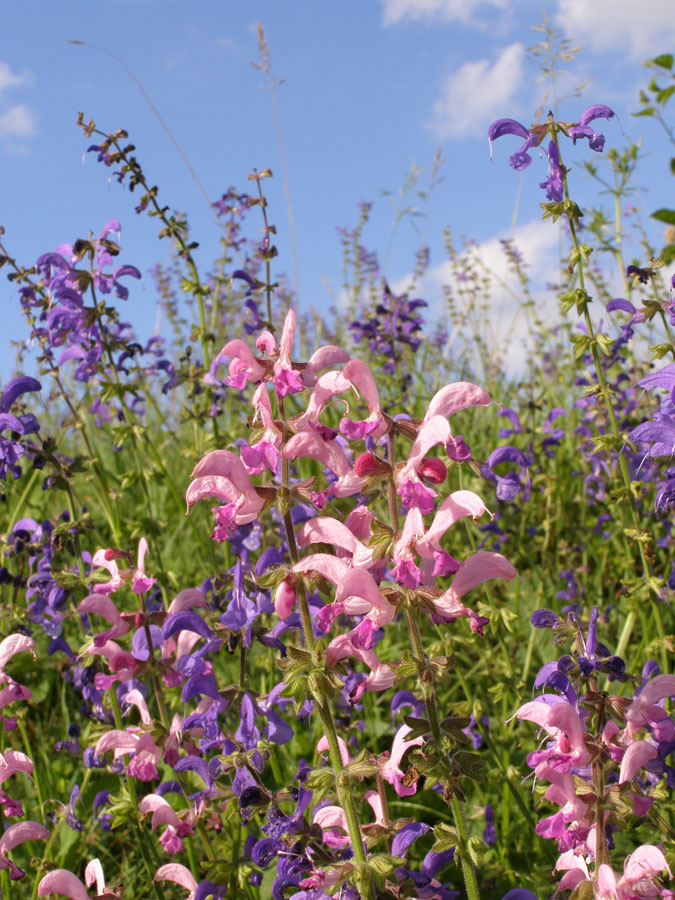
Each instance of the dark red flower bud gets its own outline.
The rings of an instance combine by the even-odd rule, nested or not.
[[[385,461],[380,459],[371,452],[363,452],[356,460],[354,466],[355,474],[359,477],[366,477],[390,472],[390,467]]]
[[[447,468],[445,464],[442,460],[435,458],[425,458],[417,468],[418,475],[433,484],[440,484],[446,480],[447,476]]]

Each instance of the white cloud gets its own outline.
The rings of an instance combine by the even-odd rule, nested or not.
[[[443,140],[451,136],[462,136],[486,131],[492,119],[512,104],[510,102],[522,83],[523,75],[524,49],[522,43],[516,42],[504,48],[494,62],[487,59],[467,62],[446,78],[439,96],[433,105],[432,116],[427,125],[438,140]]]
[[[522,369],[530,351],[530,329],[523,305],[522,289],[518,277],[512,270],[501,241],[512,237],[516,248],[522,256],[528,275],[531,294],[538,317],[549,325],[560,320],[557,297],[545,285],[555,279],[559,271],[558,254],[558,228],[540,219],[536,219],[515,228],[512,232],[503,232],[466,250],[452,266],[448,261],[430,270],[425,277],[424,286],[425,296],[436,296],[443,285],[451,285],[454,294],[458,285],[457,273],[462,271],[463,264],[468,271],[476,271],[487,277],[485,283],[481,282],[478,303],[481,308],[467,309],[464,324],[451,337],[451,341],[467,341],[467,335],[479,329],[488,349],[502,354],[505,365],[512,374]],[[489,315],[485,315],[483,305],[489,309]]]
[[[614,50],[621,53],[627,49],[634,58],[650,57],[672,50],[672,45],[675,40],[675,21],[673,0],[643,0],[638,4],[633,0],[558,0],[557,22],[571,39],[595,50]]]
[[[25,71],[20,74],[12,72],[9,64],[1,60],[0,61],[0,92],[9,87],[21,86],[25,84],[29,81],[29,74]]]
[[[466,23],[472,22],[474,12],[482,5],[486,3],[491,6],[502,8],[506,6],[507,0],[380,0],[383,6],[383,22],[384,26],[395,24],[406,17],[416,21],[430,22],[439,21],[447,23],[455,21]]]
[[[34,136],[37,132],[37,118],[34,112],[25,104],[18,104],[11,106],[0,115],[0,138],[26,138]]]

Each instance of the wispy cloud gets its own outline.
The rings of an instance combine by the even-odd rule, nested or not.
[[[493,62],[488,59],[466,62],[454,72],[448,75],[434,104],[427,127],[439,141],[453,136],[459,137],[486,131],[491,121],[513,105],[511,101],[522,84],[523,76],[524,50],[522,43],[516,42],[504,48]]]
[[[383,6],[383,26],[394,25],[403,19],[426,22],[458,22],[479,24],[474,19],[474,15],[480,6],[489,6],[503,8],[507,6],[507,0],[380,0]]]
[[[547,322],[559,321],[558,298],[545,286],[556,279],[559,271],[558,254],[558,229],[549,223],[536,219],[517,227],[511,232],[502,232],[480,243],[469,247],[453,265],[447,262],[433,268],[426,274],[424,281],[425,297],[437,297],[443,285],[455,285],[464,264],[470,270],[483,272],[486,277],[481,287],[480,302],[489,306],[489,316],[485,316],[481,310],[467,311],[467,322],[474,320],[489,348],[504,354],[505,364],[512,373],[522,370],[530,351],[530,327],[523,305],[522,286],[505,252],[503,240],[510,237],[522,258],[528,276],[531,294],[539,318]],[[461,330],[453,336],[457,341],[466,337]]]
[[[672,50],[672,46],[675,41],[675,19],[672,0],[643,0],[638,5],[632,0],[558,0],[557,22],[569,37],[595,50],[613,50],[623,52],[627,50],[633,58],[653,56]]]
[[[17,142],[34,136],[38,133],[37,116],[33,109],[24,103],[9,104],[5,101],[0,104],[0,140],[4,149],[17,153],[25,152],[25,146]],[[0,60],[0,96],[11,89],[24,87],[32,82],[32,76],[28,70],[14,71],[7,61]]]
[[[0,138],[6,139],[17,138],[28,138],[37,135],[37,117],[31,108],[24,104],[16,104],[11,106],[0,114]]]
[[[26,71],[19,73],[13,72],[11,68],[7,62],[0,60],[0,92],[8,88],[22,86],[30,82],[30,74]]]

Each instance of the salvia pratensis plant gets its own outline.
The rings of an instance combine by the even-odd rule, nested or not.
[[[502,243],[533,345],[530,365],[515,376],[503,371],[508,350],[491,346],[485,319],[487,289],[508,289],[482,265],[474,244],[460,252],[446,232],[453,282],[445,287],[448,321],[435,323],[422,277],[430,261],[424,234],[409,292],[392,289],[364,236],[371,205],[362,202],[357,228],[340,230],[349,315],[334,324],[298,309],[277,267],[276,231],[263,190],[270,169],[252,171],[245,191],[229,187],[212,206],[222,226],[220,258],[200,272],[186,216],[171,212],[123,129],[108,134],[80,116],[90,152],[136,197],[136,211],[157,220],[171,257],[150,276],[172,339],[139,340],[123,317],[143,272],[121,252],[119,219],[21,264],[2,243],[0,254],[25,315],[38,376],[17,373],[2,389],[2,516],[0,676],[0,889],[3,897],[338,900],[533,900],[568,891],[577,900],[671,899],[675,727],[669,711],[675,683],[670,671],[674,472],[673,277],[625,200],[641,155],[606,147],[621,132],[612,109],[596,103],[566,122],[552,114],[531,127],[505,117],[489,128],[490,142],[518,138],[510,166],[523,172],[546,160],[540,182],[544,218],[560,224],[570,252],[555,280],[564,317],[550,329],[537,306],[527,266],[515,239]],[[609,215],[576,201],[575,159],[608,188],[614,207]],[[537,56],[552,70],[576,52],[546,26]],[[649,89],[662,116],[668,98],[659,79]],[[666,56],[652,62],[668,75]]]

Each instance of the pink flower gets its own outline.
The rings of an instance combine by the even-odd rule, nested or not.
[[[171,855],[181,852],[184,848],[184,837],[193,833],[193,827],[189,821],[181,820],[167,801],[160,795],[152,793],[145,796],[139,804],[139,809],[142,814],[152,814],[151,825],[153,830],[162,825],[167,826],[160,839],[163,849]]]
[[[333,666],[342,659],[352,656],[358,658],[367,665],[370,670],[370,674],[354,688],[350,697],[350,702],[357,703],[365,690],[374,691],[385,690],[394,684],[395,672],[380,660],[375,651],[371,649],[363,649],[355,645],[350,635],[342,634],[332,640],[326,649],[326,662],[328,666]]]
[[[626,732],[630,737],[642,728],[647,726],[654,727],[669,716],[666,712],[658,703],[664,699],[670,697],[675,697],[675,675],[665,674],[660,674],[648,681],[626,711]]]
[[[0,838],[0,869],[10,869],[10,879],[17,880],[24,877],[25,873],[20,869],[9,859],[7,854],[18,845],[27,841],[36,840],[49,840],[50,834],[41,824],[27,820],[13,824],[6,829]]]
[[[184,888],[188,891],[188,895],[184,900],[193,900],[194,895],[198,885],[196,881],[189,870],[181,864],[175,863],[170,863],[162,866],[158,869],[154,877],[154,881],[170,881],[175,883]]]
[[[364,362],[355,359],[346,364],[342,373],[344,377],[364,398],[369,410],[369,417],[362,421],[356,422],[346,416],[340,421],[340,431],[350,440],[363,439],[367,436],[378,437],[386,432],[388,426],[381,412],[379,396],[373,375],[369,368]]]
[[[545,761],[558,772],[565,773],[573,766],[586,766],[591,760],[591,755],[585,745],[585,729],[579,713],[568,701],[560,700],[550,707],[544,700],[536,700],[525,704],[519,708],[516,714],[519,719],[529,719],[545,729],[554,739],[554,744],[546,749],[538,752],[536,756],[536,764]]]
[[[271,364],[255,358],[246,343],[238,338],[226,344],[212,362],[209,372],[203,379],[207,384],[218,385],[219,381],[215,374],[218,368],[230,357],[229,370],[229,376],[224,379],[224,384],[239,390],[243,389],[248,382],[259,383],[271,368]]]
[[[41,879],[38,885],[37,896],[42,897],[54,894],[58,894],[70,898],[70,900],[90,900],[89,895],[85,887],[79,878],[69,871],[65,869],[56,869],[51,871]]]
[[[298,545],[304,547],[313,543],[325,543],[333,545],[336,549],[338,557],[345,558],[349,557],[353,566],[368,568],[372,565],[372,550],[364,545],[347,525],[336,519],[329,517],[316,517],[309,520],[302,525],[297,537]]]
[[[426,456],[432,448],[440,444],[446,445],[452,441],[452,432],[447,418],[457,412],[472,405],[489,405],[491,400],[488,394],[481,388],[469,382],[458,382],[444,386],[431,400],[406,463],[397,475],[398,490],[405,508],[418,508],[424,515],[433,511],[436,492],[432,489],[423,485],[420,478],[420,470],[424,472]]]
[[[127,774],[141,781],[149,781],[158,778],[157,765],[162,756],[162,751],[154,742],[150,733],[142,733],[136,728],[131,727],[125,730],[113,730],[104,734],[97,742],[95,752],[98,757],[112,749],[116,760],[127,754],[134,754],[126,767]]]
[[[128,577],[128,573],[121,573],[116,561],[120,551],[116,551],[112,549],[98,549],[92,558],[92,566],[104,568],[110,573],[111,578],[108,582],[95,585],[95,593],[101,595],[107,595],[120,589],[123,583],[123,577]]]
[[[408,796],[416,793],[417,787],[416,783],[407,786],[403,784],[404,774],[400,767],[401,760],[408,749],[414,746],[421,746],[425,743],[423,737],[418,737],[412,740],[406,740],[412,729],[404,723],[398,730],[393,741],[390,758],[381,766],[380,772],[385,781],[394,786],[395,792],[400,796]]]
[[[215,541],[223,541],[236,526],[254,521],[266,503],[254,488],[244,465],[237,455],[228,450],[215,450],[206,455],[197,465],[192,473],[193,480],[186,492],[186,500],[188,508],[198,501],[207,497],[216,497],[226,502],[224,506],[213,508],[216,519],[216,527],[212,535]]]
[[[291,353],[296,325],[296,318],[292,307],[286,315],[280,341],[278,354],[274,364],[274,375],[272,379],[279,398],[283,398],[288,394],[298,393],[304,389],[304,385],[300,372],[294,368],[291,359]]]
[[[481,634],[488,620],[479,616],[472,610],[463,605],[460,598],[472,588],[494,578],[503,578],[509,580],[515,577],[516,571],[510,562],[500,554],[487,551],[479,551],[460,563],[449,589],[440,596],[431,601],[435,611],[444,621],[451,621],[462,616],[469,616],[472,630]]]
[[[249,474],[259,474],[266,468],[276,474],[281,456],[279,448],[282,438],[282,433],[274,421],[268,392],[265,384],[260,384],[256,389],[253,396],[253,404],[255,409],[254,422],[259,418],[262,422],[264,430],[262,438],[253,445],[241,447],[241,458]]]
[[[283,452],[288,459],[294,459],[298,457],[316,459],[337,476],[337,481],[325,491],[317,494],[316,498],[312,500],[320,509],[331,496],[341,498],[360,493],[365,483],[365,478],[357,477],[350,465],[343,449],[336,440],[324,440],[319,433],[312,431],[301,431],[293,436],[286,445]]]
[[[374,627],[378,628],[394,620],[395,609],[380,591],[374,578],[367,569],[359,567],[351,568],[345,560],[328,554],[311,554],[298,562],[293,568],[294,573],[301,574],[313,571],[320,574],[337,586],[334,602],[324,607],[319,614],[319,627],[327,632],[335,618],[343,612],[354,615],[366,615]]]
[[[132,625],[131,621],[121,616],[114,601],[104,594],[94,593],[84,598],[78,605],[78,614],[96,614],[107,620],[114,626],[105,631],[97,633],[94,638],[94,646],[101,647],[110,639],[119,637],[127,633]]]
[[[653,845],[641,845],[625,860],[623,876],[618,880],[609,865],[603,864],[598,869],[596,896],[597,900],[637,900],[641,898],[672,897],[672,893],[664,889],[655,879],[661,872],[666,871],[671,874],[665,858],[661,850]]]
[[[334,806],[326,806],[314,811],[313,823],[318,825],[322,828],[324,844],[332,848],[343,848],[351,844],[346,816],[342,807]],[[372,790],[365,793],[364,798],[374,811],[376,818],[374,823],[384,827],[384,819],[382,805],[378,793]]]
[[[147,593],[156,582],[155,577],[147,576],[145,572],[144,561],[149,548],[146,538],[142,537],[139,542],[137,560],[137,566],[132,578],[131,588],[134,593],[141,594]]]

